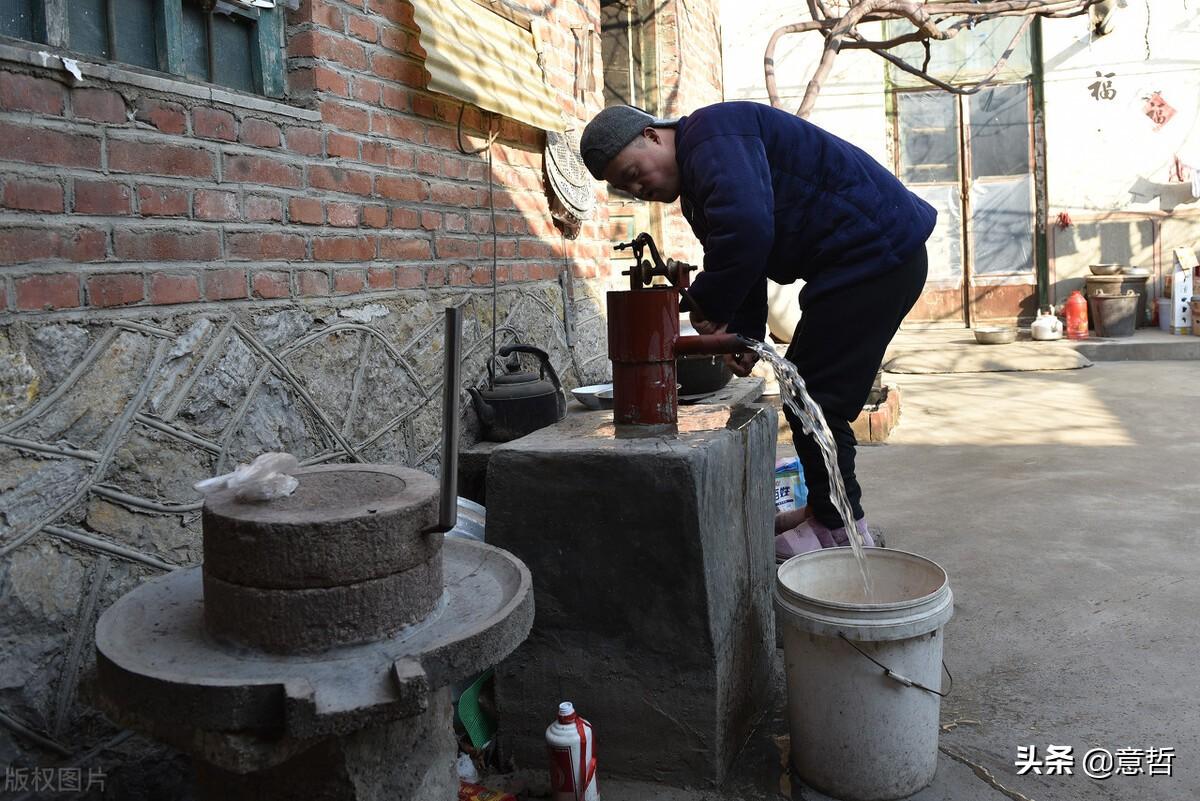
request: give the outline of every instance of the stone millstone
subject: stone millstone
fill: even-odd
[[[326,738],[282,764],[248,774],[229,771],[198,759],[196,766],[200,801],[259,801],[287,799],[310,801],[446,801],[456,798],[459,782],[453,765],[458,751],[454,731],[450,689],[446,687],[432,693],[427,709],[418,716],[371,726],[343,736]]]
[[[204,594],[205,626],[213,636],[275,653],[309,653],[322,651],[332,647],[386,638],[429,615],[436,607],[443,591],[442,562],[440,558],[389,576],[340,586],[303,589],[281,589],[250,587],[230,583],[204,572]]]
[[[210,764],[241,774],[262,770],[290,759],[322,737],[339,736],[387,721],[412,718],[436,703],[428,693],[473,675],[504,660],[528,633],[534,617],[532,578],[526,567],[510,554],[479,542],[450,538],[443,547],[444,603],[423,622],[391,638],[299,657],[234,646],[215,639],[204,624],[205,607],[201,568],[186,568],[149,580],[121,598],[102,613],[96,627],[96,683],[100,705],[116,722],[162,740]],[[453,797],[429,794],[428,799]]]
[[[345,464],[304,468],[294,474],[301,484],[292,495],[266,502],[242,502],[229,491],[209,498],[203,508],[204,573],[232,584],[261,588],[317,588],[344,585],[390,576],[440,558],[441,534],[422,534],[436,523],[440,488],[431,476],[416,470],[380,465]]]

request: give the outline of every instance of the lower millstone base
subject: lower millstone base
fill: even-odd
[[[450,689],[446,687],[431,694],[427,711],[418,716],[362,729],[342,736],[326,738],[291,759],[269,769],[242,775],[204,763],[196,762],[198,798],[202,801],[452,801],[457,798],[458,780],[454,765],[458,747],[453,731]]]
[[[682,407],[677,437],[615,438],[611,413],[579,414],[494,450],[488,469],[487,539],[524,560],[532,573],[538,613],[527,642],[498,667],[496,687],[503,745],[521,767],[545,766],[544,730],[561,701],[568,700],[593,724],[602,773],[692,785],[720,782],[766,703],[775,638],[771,593],[773,577],[773,477],[777,417],[769,407]]]

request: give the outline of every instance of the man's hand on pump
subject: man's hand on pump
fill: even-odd
[[[704,335],[719,333],[724,331],[725,326],[714,323],[704,318],[699,311],[694,310],[689,313],[690,323],[697,333]]]

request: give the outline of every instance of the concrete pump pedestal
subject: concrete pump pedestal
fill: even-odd
[[[692,406],[680,408],[678,437],[616,439],[611,411],[580,414],[495,449],[487,471],[488,542],[516,554],[531,570],[538,608],[531,636],[496,671],[502,742],[522,767],[541,767],[545,760],[542,733],[559,700],[570,700],[594,726],[603,773],[678,783],[720,782],[765,705],[774,653],[773,474],[777,425],[775,410],[765,407]]]

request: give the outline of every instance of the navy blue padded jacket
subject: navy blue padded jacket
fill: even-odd
[[[676,157],[680,171],[682,211],[704,248],[704,270],[694,277],[691,294],[708,320],[729,324],[729,330],[762,340],[766,322],[766,278],[785,284],[801,279],[807,282],[800,295],[801,308],[823,293],[877,276],[902,265],[923,245],[935,226],[937,210],[912,193],[891,173],[861,149],[792,114],[759,103],[736,101],[707,106],[679,120],[676,130]]]

